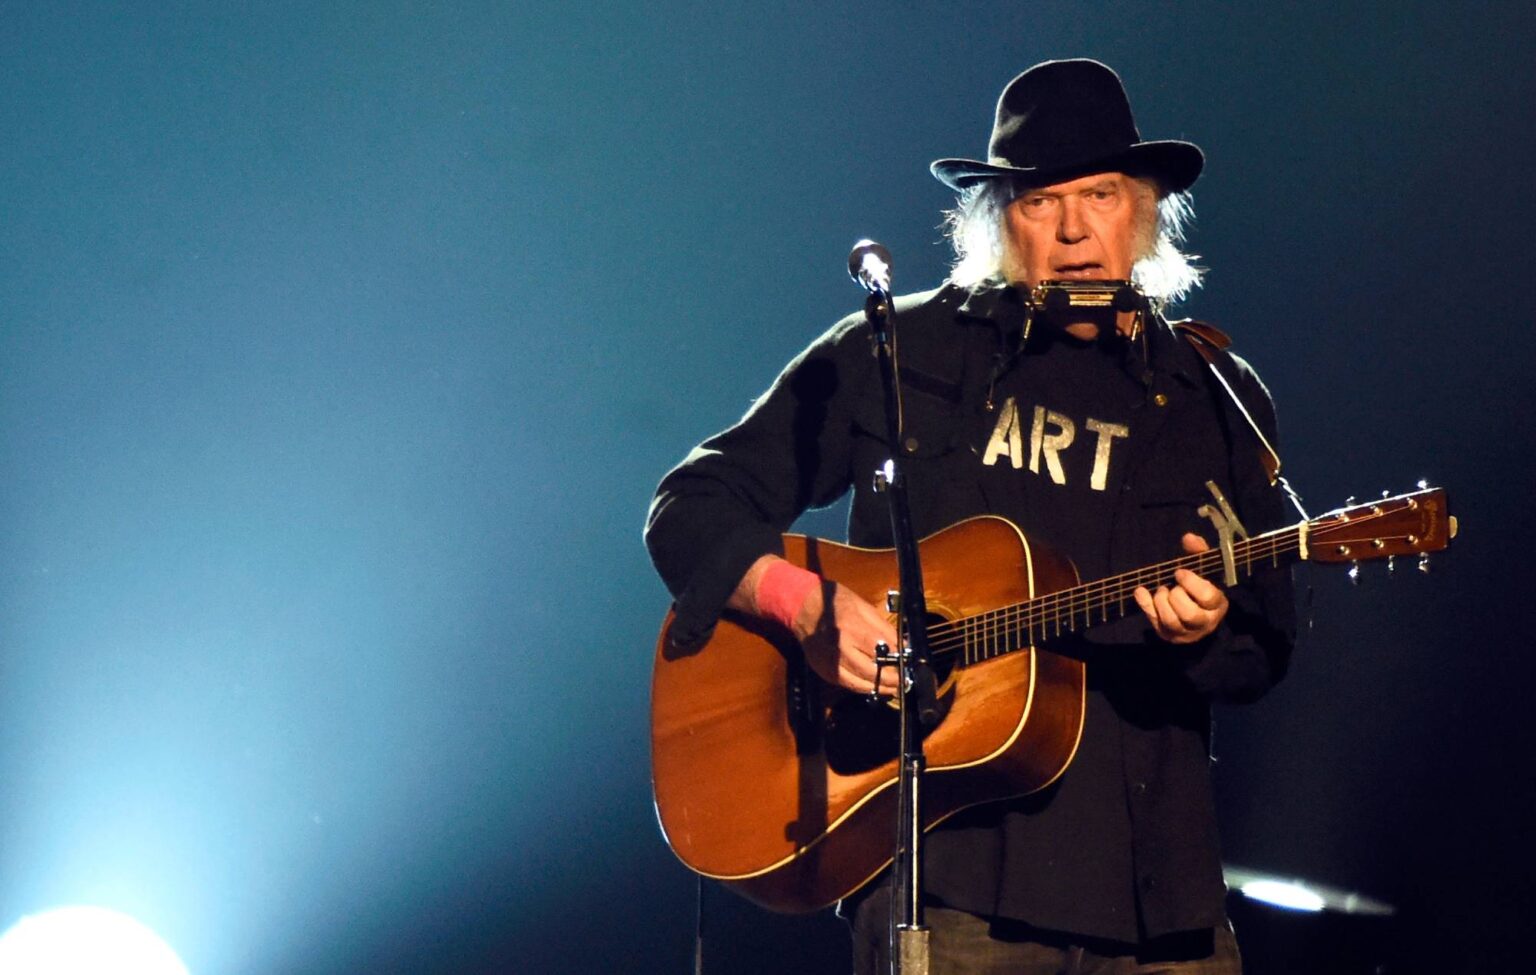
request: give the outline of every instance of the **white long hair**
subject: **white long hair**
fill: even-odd
[[[1181,251],[1186,229],[1194,216],[1189,192],[1163,193],[1154,180],[1143,177],[1130,177],[1138,190],[1138,253],[1131,272],[1134,284],[1162,306],[1182,298],[1202,281],[1204,270],[1193,263],[1199,256]],[[989,179],[962,190],[954,208],[945,212],[943,229],[957,255],[948,278],[953,284],[970,289],[1004,281],[1005,250],[1009,244],[1003,231],[1004,210],[1023,189],[1008,179]]]

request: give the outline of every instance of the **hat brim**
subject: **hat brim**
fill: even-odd
[[[1118,171],[1155,177],[1166,192],[1180,192],[1192,186],[1202,172],[1204,159],[1202,151],[1192,143],[1172,140],[1135,143],[1120,152],[1068,165],[1047,167],[1016,167],[966,159],[940,159],[930,165],[931,174],[954,190],[961,190],[985,181],[1000,178],[1020,180],[1026,186],[1042,186],[1096,172]]]

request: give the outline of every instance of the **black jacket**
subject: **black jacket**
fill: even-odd
[[[1083,745],[1062,779],[1036,795],[964,811],[932,832],[927,849],[927,893],[949,906],[1046,928],[1125,942],[1221,923],[1224,898],[1208,764],[1210,700],[1254,700],[1284,674],[1294,629],[1288,571],[1261,571],[1228,594],[1232,607],[1217,633],[1188,648],[1158,641],[1138,613],[1050,647],[1088,660],[1089,702]],[[762,554],[780,550],[779,536],[807,508],[828,505],[853,487],[848,541],[867,548],[890,545],[886,501],[872,490],[872,473],[884,460],[882,397],[867,328],[860,314],[841,321],[796,358],[738,424],[703,443],[663,479],[651,509],[645,537],[655,565],[674,596],[680,633],[706,634],[746,569]],[[1260,467],[1257,439],[1215,385],[1199,355],[1165,323],[1157,320],[1124,359],[1145,391],[1114,511],[1108,554],[1084,578],[1140,567],[1176,555],[1182,532],[1212,533],[1195,510],[1210,498],[1204,482],[1217,481],[1253,534],[1284,523],[1283,501]],[[999,385],[1008,382],[1023,309],[1011,288],[971,292],[949,286],[898,300],[895,316],[905,415],[904,451],[914,527],[921,537],[974,514],[1002,514],[1030,531],[1018,499],[981,460]],[[1267,391],[1242,360],[1223,354],[1224,366],[1249,411],[1274,443],[1274,414]]]

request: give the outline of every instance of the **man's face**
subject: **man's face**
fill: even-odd
[[[1091,175],[1022,192],[1006,209],[1004,219],[1006,246],[1004,270],[1011,283],[1033,286],[1050,279],[1084,280],[1129,279],[1133,263],[1146,246],[1147,228],[1151,222],[1143,216],[1151,195],[1146,188],[1120,172]]]

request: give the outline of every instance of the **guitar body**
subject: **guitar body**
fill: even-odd
[[[823,683],[805,664],[797,642],[782,627],[728,613],[705,646],[685,650],[671,645],[669,614],[658,643],[653,676],[652,721],[653,786],[660,825],[671,848],[687,866],[776,911],[813,911],[854,891],[891,861],[897,772],[896,709]],[[1025,648],[940,674],[941,722],[926,735],[925,830],[964,807],[1043,789],[1063,772],[1076,750],[1083,723],[1084,671],[1083,663],[1045,651]],[[921,548],[929,613],[944,619],[967,618],[1077,584],[1070,562],[1031,543],[1006,519],[979,516],[924,539]],[[859,549],[800,536],[786,536],[786,558],[849,587],[878,607],[897,583],[893,551]]]
[[[809,911],[841,898],[871,879],[890,861],[897,774],[896,709],[825,684],[809,671],[797,642],[781,626],[728,614],[701,648],[673,645],[670,614],[659,638],[653,674],[652,729],[653,786],[660,825],[670,846],[687,866],[774,910]],[[1421,568],[1458,533],[1444,490],[1421,485],[1420,490],[1338,510],[1296,525],[1081,584],[1071,563],[1026,539],[1008,520],[987,516],[959,523],[922,541],[930,645],[939,675],[940,722],[925,735],[924,830],[967,806],[1034,792],[1054,782],[1072,759],[1082,732],[1085,684],[1083,663],[1032,647],[1031,641],[1133,613],[1137,586],[1172,585],[1180,568],[1215,581],[1298,560],[1338,564],[1418,554]],[[858,549],[799,536],[785,536],[786,557],[882,605],[897,576],[893,552]]]

